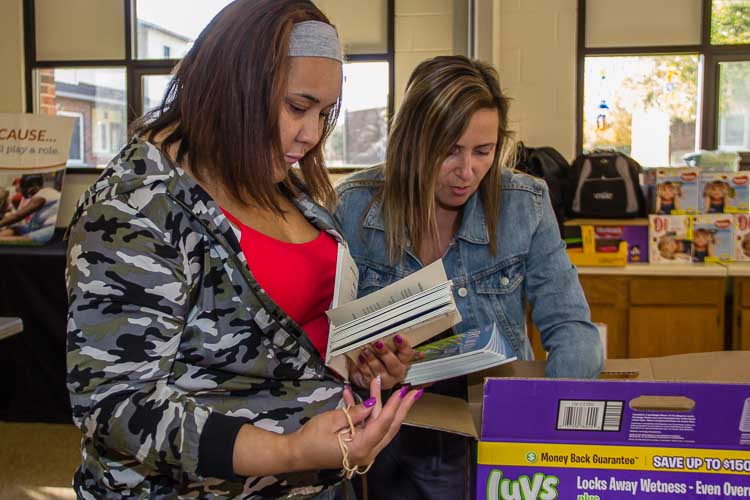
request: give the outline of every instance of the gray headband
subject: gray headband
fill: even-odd
[[[343,63],[343,58],[340,44],[334,27],[323,22],[317,21],[304,21],[294,25],[290,33],[289,50],[288,55],[292,57],[320,57],[333,59]]]

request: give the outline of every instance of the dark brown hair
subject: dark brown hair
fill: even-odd
[[[327,17],[309,0],[237,0],[220,11],[203,31],[178,66],[160,105],[133,124],[133,133],[151,141],[160,133],[167,132],[160,145],[164,150],[178,143],[176,162],[188,160],[192,173],[201,181],[217,182],[236,200],[246,203],[252,202],[281,214],[281,209],[273,199],[274,192],[278,189],[273,180],[274,170],[283,156],[279,132],[280,105],[285,97],[290,61],[288,54],[290,31],[295,23],[312,20],[331,24]],[[327,174],[322,151],[325,140],[334,127],[339,107],[338,103],[325,122],[325,130],[320,142],[299,161],[302,180],[292,170],[284,185],[289,191],[304,190],[317,201],[329,207],[335,202],[335,194]]]
[[[481,182],[479,189],[488,228],[491,254],[496,252],[495,235],[500,210],[501,166],[507,166],[515,148],[508,122],[509,99],[502,93],[496,71],[487,64],[461,56],[439,56],[420,63],[410,76],[403,99],[390,131],[386,162],[386,171],[382,194],[382,204],[388,254],[391,261],[397,261],[411,243],[417,251],[427,235],[436,246],[438,236],[435,209],[435,186],[440,167],[463,134],[472,116],[480,109],[496,109],[498,113],[497,145],[491,167]]]

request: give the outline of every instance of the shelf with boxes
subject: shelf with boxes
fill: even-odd
[[[566,221],[562,229],[571,261],[578,266],[624,266],[629,263],[644,262],[664,264],[684,264],[689,263],[750,261],[750,172],[703,172],[694,167],[656,169],[655,177],[653,213],[646,218],[624,219],[575,219]]]

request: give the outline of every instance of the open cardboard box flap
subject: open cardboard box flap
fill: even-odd
[[[715,352],[677,355],[657,358],[619,359],[607,360],[601,378],[606,379],[639,380],[644,381],[678,381],[728,383],[750,383],[750,351],[721,351]],[[544,376],[545,361],[516,361],[470,375],[468,383],[468,402],[455,398],[429,393],[425,393],[411,410],[406,420],[407,425],[434,429],[472,437],[478,439],[481,432],[481,418],[485,378],[509,377],[518,378],[539,378]]]

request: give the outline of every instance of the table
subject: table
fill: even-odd
[[[36,422],[72,422],[68,394],[65,384],[66,378],[65,354],[66,346],[67,299],[64,278],[66,246],[59,233],[50,243],[42,247],[0,246],[0,264],[2,268],[2,278],[0,282],[0,316],[19,317],[23,323],[23,333],[2,340],[0,351],[0,420]]]

